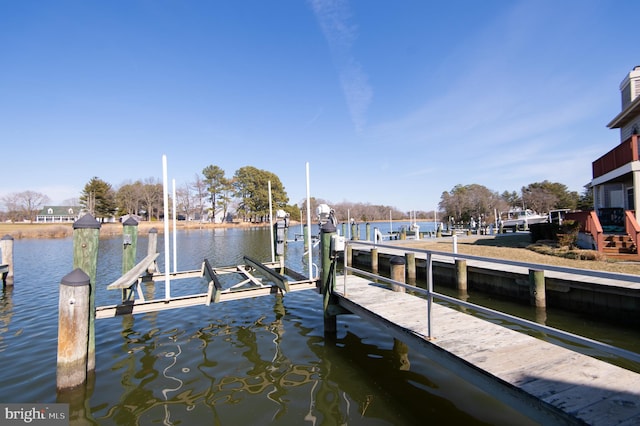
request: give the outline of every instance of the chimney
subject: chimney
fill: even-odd
[[[622,111],[634,100],[640,95],[640,66],[636,66],[625,78],[621,83],[620,87],[622,102]]]

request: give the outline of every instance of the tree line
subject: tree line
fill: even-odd
[[[487,222],[494,222],[496,213],[515,208],[531,209],[541,213],[558,208],[591,210],[593,203],[590,187],[586,186],[583,194],[567,190],[566,185],[545,181],[522,186],[520,192],[512,191],[497,192],[479,184],[457,185],[449,191],[443,191],[437,210],[405,212],[391,206],[345,201],[337,203],[318,198],[311,198],[311,215],[314,220],[317,205],[324,203],[332,206],[340,223],[350,220],[361,222],[380,220],[402,220],[410,216],[420,220],[467,222],[472,218],[480,218]],[[288,213],[293,220],[306,220],[306,200],[301,200],[296,204],[290,204],[285,188],[278,176],[271,172],[250,166],[240,167],[232,176],[227,177],[224,170],[215,164],[204,167],[201,174],[195,174],[193,180],[177,187],[175,200],[170,199],[170,203],[175,203],[178,219],[209,221],[216,217],[226,221],[262,222],[268,220],[269,208],[268,182],[271,183],[272,204],[274,211],[281,209]],[[66,200],[63,205],[80,206],[99,220],[104,221],[130,214],[149,220],[163,220],[163,187],[159,179],[153,178],[126,182],[115,188],[109,183],[97,177],[92,177],[76,199]],[[5,208],[0,213],[2,221],[33,221],[40,210],[51,201],[48,196],[34,191],[25,191],[1,197]]]

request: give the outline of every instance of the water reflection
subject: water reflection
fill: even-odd
[[[280,297],[266,297],[100,320],[96,322],[96,375],[85,387],[56,397],[71,404],[72,424],[128,425],[135,424],[324,424],[416,424],[428,416],[434,423],[450,423],[457,419],[469,424],[522,422],[520,417],[485,395],[481,395],[420,355],[353,315],[339,318],[336,341],[324,340],[321,297],[315,291],[303,291]],[[16,285],[13,291],[0,294],[0,356],[5,365],[29,365],[29,369],[5,369],[0,402],[55,401],[55,357],[57,341],[57,294],[60,278],[71,271],[72,241],[19,242],[16,246]],[[245,254],[263,261],[270,259],[269,231],[263,230],[201,230],[178,233],[178,270],[198,269],[206,257],[217,267],[236,263]],[[122,238],[100,240],[96,302],[101,305],[119,302],[121,294],[104,288],[121,274]],[[287,266],[305,272],[304,246],[300,241],[287,246]],[[156,287],[148,286],[144,297],[152,298]],[[138,247],[147,247],[145,236],[139,236]],[[157,247],[164,247],[161,235]]]

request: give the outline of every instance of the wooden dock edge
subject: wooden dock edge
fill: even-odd
[[[381,315],[377,314],[354,302],[339,291],[334,293],[339,306],[367,321],[377,326],[381,326],[393,337],[404,342],[422,355],[424,355],[459,377],[534,420],[543,424],[583,425],[588,423],[561,403],[557,406],[553,404],[554,395],[543,398],[530,393],[514,384],[508,382],[481,368],[440,346],[435,342],[429,341],[423,335],[395,323]],[[618,368],[602,361],[595,360],[613,368]],[[402,293],[403,297],[414,297],[407,294]],[[633,407],[625,407],[634,411]],[[341,283],[341,277],[336,282]],[[502,326],[491,324],[497,327]]]

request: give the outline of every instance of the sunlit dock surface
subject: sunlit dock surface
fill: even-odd
[[[340,306],[357,315],[387,329],[395,337],[419,348],[433,360],[532,418],[544,424],[556,423],[567,424],[640,425],[640,374],[631,371],[441,305],[434,303],[432,309],[431,339],[428,340],[427,301],[411,294],[393,291],[364,278],[348,274],[345,285],[343,276],[337,277],[335,295]]]

